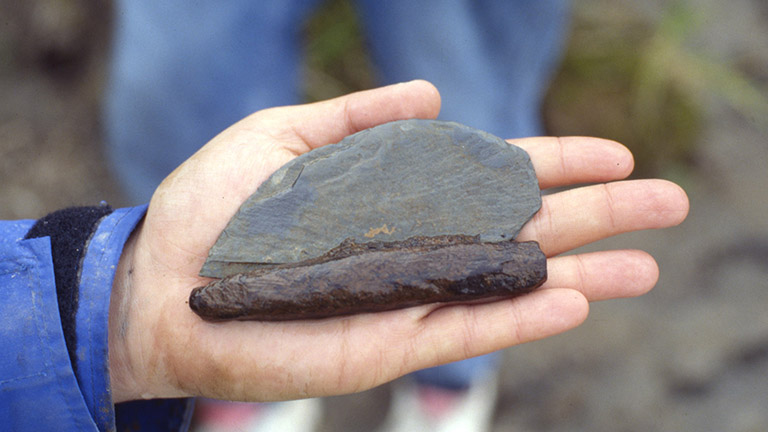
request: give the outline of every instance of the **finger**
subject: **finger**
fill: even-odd
[[[684,191],[674,183],[662,180],[634,180],[588,186],[566,191],[543,197],[542,208],[523,228],[518,237],[520,241],[537,240],[547,256],[553,256],[598,240],[622,233],[645,229],[665,228],[679,224],[686,217],[689,207],[688,199]]]
[[[538,291],[513,299],[484,304],[447,306],[436,309],[423,319],[424,329],[409,350],[427,350],[425,355],[422,351],[422,368],[488,353],[514,345],[555,335],[576,327],[584,321],[589,309],[587,300],[592,301],[641,295],[651,289],[658,279],[658,268],[652,257],[643,251],[628,250],[624,251],[608,251],[548,259],[548,280]]]
[[[606,182],[625,178],[631,173],[634,166],[634,162],[631,152],[625,147],[617,142],[603,139],[587,137],[535,137],[511,140],[507,141],[524,149],[530,156],[539,181],[540,188],[544,189],[552,187],[583,183]]]
[[[535,291],[527,295],[511,299],[482,304],[448,306],[439,308],[424,317],[422,329],[418,336],[410,341],[411,346],[403,348],[404,352],[419,352],[419,361],[410,365],[412,370],[433,366],[489,353],[515,345],[541,339],[561,333],[580,325],[587,317],[589,306],[584,296],[575,290],[565,289],[550,289]],[[394,360],[409,362],[410,358]]]
[[[548,279],[540,289],[563,288],[578,290],[590,301],[598,301],[617,298],[635,297],[646,293],[654,287],[658,280],[659,270],[655,260],[646,252],[638,250],[615,250],[565,256],[552,258],[547,261],[547,267]]]
[[[377,125],[397,120],[417,118],[433,119],[437,117],[440,107],[440,94],[430,82],[417,80],[354,93],[325,101],[305,105],[276,108],[260,112],[285,131],[294,134],[298,139],[294,144],[300,146],[295,149],[298,154],[320,146],[338,142],[346,136]]]

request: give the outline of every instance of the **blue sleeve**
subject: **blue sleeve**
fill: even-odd
[[[102,219],[88,244],[81,268],[79,306],[76,319],[78,376],[74,374],[69,358],[59,315],[49,237],[22,239],[35,221],[0,221],[0,343],[4,347],[0,352],[0,417],[3,421],[0,429],[19,431],[55,430],[60,431],[104,431],[123,430],[182,431],[187,430],[193,402],[188,399],[131,402],[117,407],[118,421],[110,390],[107,337],[109,300],[113,278],[123,246],[131,232],[144,216],[146,206],[119,209]]]

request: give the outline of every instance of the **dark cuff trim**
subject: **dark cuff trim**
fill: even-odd
[[[105,204],[100,206],[90,207],[75,207],[59,210],[49,214],[38,220],[26,234],[25,239],[44,237],[50,237],[58,303],[64,336],[73,369],[76,373],[77,364],[75,355],[77,344],[75,327],[79,296],[79,274],[88,241],[95,230],[100,220],[112,212],[112,208]]]

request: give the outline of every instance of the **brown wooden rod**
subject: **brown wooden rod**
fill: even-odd
[[[491,243],[481,242],[476,237],[458,236],[413,237],[399,242],[374,242],[358,244],[348,240],[321,257],[297,263],[279,265],[253,272],[236,274],[194,289],[189,298],[190,308],[203,318],[210,321],[233,320],[254,320],[273,321],[311,319],[397,309],[437,302],[464,302],[482,299],[512,297],[530,292],[546,280],[546,258],[536,242],[507,241]]]

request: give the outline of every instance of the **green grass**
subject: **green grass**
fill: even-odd
[[[375,86],[374,72],[370,62],[360,22],[349,0],[333,0],[324,3],[321,7],[305,25],[306,56],[305,75],[305,100],[310,101],[322,100]]]
[[[550,133],[558,135],[586,135],[610,138],[622,142],[632,150],[636,159],[636,175],[678,176],[694,164],[696,146],[702,127],[710,114],[706,107],[714,97],[723,100],[738,112],[749,118],[762,119],[758,126],[768,128],[768,92],[734,65],[717,58],[692,42],[708,18],[707,11],[695,8],[688,0],[679,0],[671,3],[659,21],[655,22],[631,10],[612,9],[592,10],[588,7],[576,8],[573,31],[562,66],[550,89],[545,108],[545,117]]]

